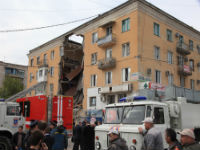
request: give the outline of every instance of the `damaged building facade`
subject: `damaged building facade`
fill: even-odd
[[[28,69],[27,84],[27,88],[23,91],[7,99],[9,101],[15,101],[17,98],[42,95],[46,95],[49,99],[50,104],[53,96],[61,95],[66,96],[74,96],[74,103],[75,113],[82,109],[83,91],[83,86],[82,82],[83,74],[83,49],[81,44],[70,39],[71,34],[66,34],[58,37],[40,46],[29,51],[28,56],[29,60]]]

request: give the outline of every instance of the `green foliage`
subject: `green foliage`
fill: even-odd
[[[6,99],[19,92],[23,90],[24,86],[23,88],[23,83],[21,79],[20,81],[20,79],[7,76],[6,76],[3,82],[3,86],[4,87],[0,88],[0,98],[2,98]]]

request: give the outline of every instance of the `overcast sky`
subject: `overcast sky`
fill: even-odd
[[[56,0],[0,0],[0,31],[4,30],[17,29],[29,28],[45,26],[57,24],[64,23],[85,18],[99,14],[109,10],[123,3],[128,0]],[[0,33],[0,61],[4,61],[6,62],[27,65],[28,61],[27,55],[30,50],[60,35],[76,27],[85,22],[83,21],[71,24],[44,29],[20,32],[12,32]],[[151,3],[175,17],[191,26],[200,31],[200,0],[146,0]]]

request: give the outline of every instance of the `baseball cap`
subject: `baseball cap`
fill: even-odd
[[[108,133],[108,135],[112,133],[115,134],[119,135],[119,127],[111,127]]]
[[[188,136],[194,139],[195,139],[195,136],[193,130],[189,129],[184,129],[183,131],[179,132],[178,133],[178,134]]]
[[[142,122],[143,123],[146,123],[144,122],[149,123],[153,123],[153,119],[150,117],[145,118]]]

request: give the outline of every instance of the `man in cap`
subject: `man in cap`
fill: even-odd
[[[195,141],[195,137],[194,133],[192,129],[185,129],[181,132],[177,132],[181,135],[181,143],[183,146],[183,150],[200,150],[200,144],[199,144]]]
[[[117,127],[112,127],[109,131],[108,135],[109,137],[110,144],[109,145],[108,150],[128,150],[128,146],[126,145],[126,141],[120,137],[119,130],[119,128]]]
[[[143,141],[141,150],[161,150],[165,149],[163,147],[163,142],[162,135],[160,131],[154,127],[153,119],[149,117],[148,117],[143,121],[146,131],[144,131],[140,126],[138,129],[140,133],[144,136],[144,141]]]

